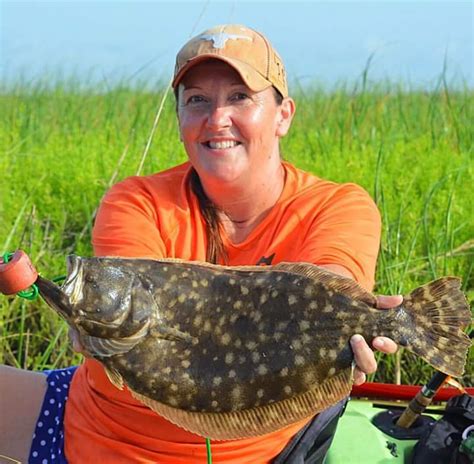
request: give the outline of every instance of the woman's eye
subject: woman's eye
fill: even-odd
[[[201,103],[205,101],[203,97],[199,95],[192,95],[194,96],[189,97],[187,101],[188,104],[192,104]]]
[[[237,92],[239,93],[234,94],[232,98],[234,100],[244,100],[248,98],[249,98],[248,95],[242,92]]]

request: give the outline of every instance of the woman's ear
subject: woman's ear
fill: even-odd
[[[276,135],[280,137],[284,137],[287,133],[291,125],[292,120],[295,113],[296,107],[295,103],[293,99],[289,97],[285,97],[279,107],[278,111],[279,113],[277,123]]]

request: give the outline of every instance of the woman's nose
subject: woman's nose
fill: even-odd
[[[232,125],[232,119],[231,115],[232,109],[228,106],[224,105],[214,104],[210,109],[207,122],[209,127],[213,129],[219,128],[228,127]]]

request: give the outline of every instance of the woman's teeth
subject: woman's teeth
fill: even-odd
[[[224,141],[214,142],[210,141],[206,143],[207,146],[212,149],[221,149],[232,148],[238,145],[240,143],[236,141],[232,141],[228,140],[230,141]]]

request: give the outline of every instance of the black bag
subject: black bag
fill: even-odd
[[[452,397],[447,404],[444,416],[430,427],[427,432],[419,441],[415,446],[412,464],[472,464],[474,460],[471,446],[473,437],[471,435],[464,440],[462,436],[465,430],[474,424],[474,397],[466,394],[457,396]],[[469,445],[466,444],[469,439]]]
[[[274,460],[271,464],[318,464],[322,463],[325,457],[334,437],[338,421],[344,412],[349,398],[346,398],[325,410],[320,413],[301,430],[297,433],[289,443]]]

